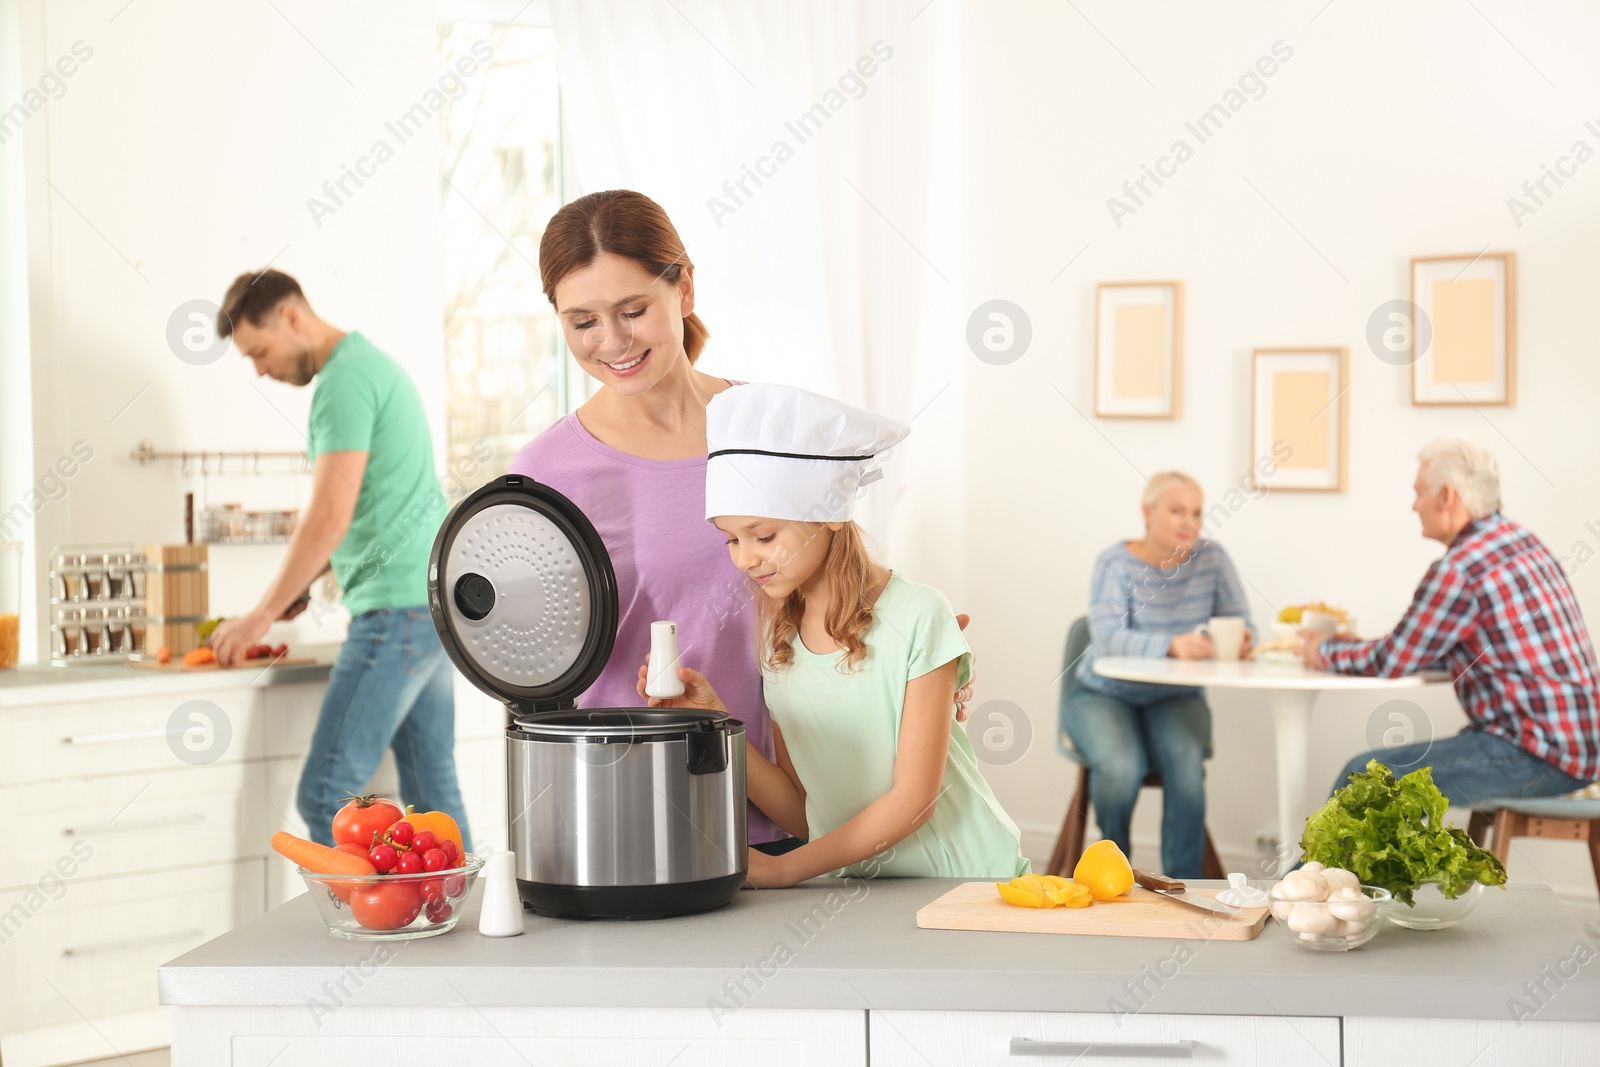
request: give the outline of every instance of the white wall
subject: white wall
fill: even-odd
[[[127,456],[146,437],[162,449],[302,450],[310,391],[254,378],[247,361],[231,349],[209,366],[185,364],[168,345],[168,321],[177,306],[198,297],[216,302],[236,274],[270,264],[297,276],[318,312],[339,327],[362,330],[403,364],[421,389],[442,456],[442,331],[437,228],[439,189],[437,119],[403,144],[384,128],[435,85],[437,19],[432,2],[318,4],[293,2],[247,7],[167,0],[50,5],[22,0],[21,84],[37,85],[46,68],[78,47],[89,54],[1,153],[25,162],[34,429],[32,466],[37,474],[84,440],[94,454],[68,481],[65,495],[41,508],[36,518],[41,571],[52,543],[181,540],[184,489],[253,507],[292,506],[309,492],[306,478],[185,480],[175,462],[141,467]],[[265,571],[282,551],[218,546],[212,549],[214,610],[234,613],[252,606]],[[315,221],[305,203],[383,137],[395,152],[335,214]]]
[[[1053,748],[1062,646],[1068,622],[1085,611],[1090,564],[1102,547],[1142,532],[1136,500],[1145,474],[1171,466],[1189,470],[1218,496],[1248,470],[1251,348],[1343,344],[1351,353],[1351,472],[1347,494],[1275,494],[1246,504],[1216,533],[1247,579],[1258,625],[1285,604],[1323,597],[1350,607],[1366,631],[1381,632],[1397,620],[1438,544],[1422,541],[1408,509],[1416,449],[1437,434],[1466,433],[1500,454],[1507,510],[1564,556],[1578,540],[1600,549],[1585,523],[1600,518],[1591,459],[1600,308],[1592,295],[1600,218],[1600,162],[1590,162],[1518,229],[1505,201],[1580,138],[1599,149],[1596,54],[1600,13],[1583,4],[1415,3],[1309,2],[1181,6],[1019,3],[969,5],[964,21],[966,308],[999,296],[1023,306],[1035,330],[1030,351],[1009,367],[967,360],[967,586],[983,700],[1010,700],[1026,709],[1035,739],[1025,759],[988,773],[1036,856],[1047,854],[1076,772]],[[1489,249],[1519,256],[1519,400],[1514,408],[1412,408],[1407,370],[1379,362],[1364,342],[1368,314],[1383,301],[1408,295],[1409,257]],[[1172,422],[1089,420],[1094,289],[1099,281],[1182,278],[1187,288],[1184,417]],[[1209,824],[1226,859],[1250,859],[1256,835],[1274,826],[1274,757],[1262,701],[1214,698],[1216,755],[1209,765]],[[1119,229],[1105,201],[1186,133],[1183,123],[1205,110],[1280,39],[1294,51],[1252,99]],[[1374,700],[1326,700],[1314,715],[1308,801],[1325,793],[1344,761],[1366,747]],[[1509,873],[1593,898],[1596,889],[1581,847],[1519,844]],[[1157,863],[1159,797],[1146,793],[1134,825],[1135,851]],[[1439,737],[1465,722],[1451,694],[1418,697]],[[1600,564],[1572,574],[1581,604],[1600,620]]]

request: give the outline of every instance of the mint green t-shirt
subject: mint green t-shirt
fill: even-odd
[[[312,461],[325,452],[367,451],[367,464],[349,529],[332,554],[332,566],[342,589],[344,603],[353,616],[375,610],[422,606],[427,603],[426,571],[433,540],[444,515],[445,504],[435,472],[430,432],[418,390],[401,366],[358,332],[349,333],[337,343],[316,377],[309,419],[308,452]]]
[[[840,673],[844,650],[827,655],[813,654],[795,634],[793,663],[779,672],[763,671],[765,700],[805,790],[808,828],[813,839],[834,830],[890,790],[907,683],[957,658],[960,686],[971,678],[971,654],[946,597],[931,587],[914,583],[894,571],[875,605],[865,639],[869,652],[855,673]],[[940,793],[931,818],[918,830],[876,858],[833,873],[838,876],[1009,878],[1028,872],[1029,863],[1020,853],[1020,834],[981,774],[965,730],[956,721],[951,707],[950,741]]]

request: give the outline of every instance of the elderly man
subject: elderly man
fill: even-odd
[[[1454,737],[1365,753],[1350,761],[1334,786],[1338,789],[1373,757],[1399,769],[1431,764],[1435,782],[1453,805],[1468,806],[1491,797],[1531,797],[1561,794],[1600,778],[1600,670],[1575,596],[1556,558],[1533,533],[1501,515],[1498,463],[1489,450],[1461,438],[1444,438],[1421,450],[1413,506],[1426,536],[1448,547],[1426,573],[1405,616],[1388,636],[1372,641],[1306,638],[1301,650],[1305,663],[1352,675],[1396,677],[1427,669],[1448,669],[1470,725]]]
[[[426,574],[431,546],[446,506],[435,474],[429,429],[420,395],[402,367],[360,333],[341,330],[316,315],[295,279],[275,269],[239,275],[224,296],[216,327],[261,374],[299,388],[316,382],[310,407],[307,440],[313,467],[310,499],[282,563],[253,611],[220,624],[210,640],[224,665],[238,659],[331,563],[353,620],[329,680],[296,798],[312,839],[332,845],[331,821],[350,793],[360,792],[387,748],[394,752],[403,799],[420,810],[441,809],[454,817],[471,847],[454,761],[453,672],[431,621]]]

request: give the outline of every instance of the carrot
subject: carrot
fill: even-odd
[[[303,839],[284,831],[279,831],[272,836],[271,843],[273,849],[298,864],[309,872],[318,873],[352,875],[373,875],[377,873],[374,867],[366,859]]]
[[[183,658],[184,666],[197,666],[215,663],[217,662],[215,651],[210,646],[202,646],[185,654]]]

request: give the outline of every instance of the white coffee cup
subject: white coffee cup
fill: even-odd
[[[1326,638],[1334,636],[1339,627],[1339,618],[1331,614],[1313,610],[1303,611],[1299,629],[1309,634],[1316,634]]]
[[[1238,661],[1240,657],[1246,632],[1245,619],[1237,616],[1216,616],[1195,628],[1194,632],[1209,637],[1213,644],[1216,661]]]

